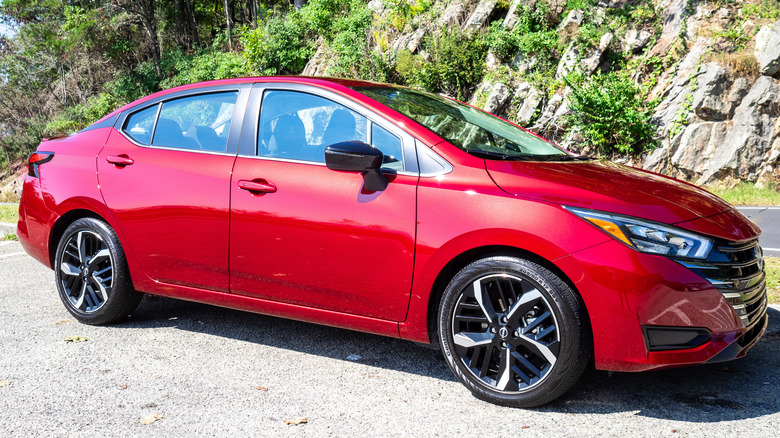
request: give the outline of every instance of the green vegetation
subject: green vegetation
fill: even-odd
[[[780,192],[777,184],[773,183],[760,187],[757,186],[753,183],[743,182],[731,188],[707,187],[708,190],[733,205],[744,206],[780,206]]]
[[[648,54],[663,25],[652,0],[635,0],[620,8],[596,8],[597,0],[567,0],[561,13],[559,1],[541,0],[516,12],[515,27],[507,30],[502,19],[511,2],[500,0],[487,28],[476,32],[462,32],[456,25],[440,29],[434,24],[450,3],[431,0],[381,0],[382,12],[371,11],[366,0],[227,0],[223,1],[189,0],[1,0],[0,20],[14,28],[10,36],[0,37],[0,175],[12,163],[22,160],[37,146],[41,138],[77,131],[126,103],[160,90],[194,82],[242,76],[300,74],[318,50],[318,74],[396,83],[469,100],[481,81],[502,82],[511,89],[525,81],[541,92],[543,102],[574,84],[571,126],[580,130],[589,144],[601,153],[639,153],[656,145],[648,115],[656,103],[646,100],[663,72],[674,68],[687,49],[681,39],[664,54]],[[725,49],[709,55],[741,75],[757,75],[757,64],[749,48],[758,26],[780,17],[777,0],[707,0],[706,5],[743,8],[736,23],[710,35],[723,42]],[[598,68],[603,74],[587,78],[577,69],[608,31],[614,34]],[[642,53],[626,52],[619,43],[629,29],[653,34]],[[574,71],[565,81],[555,76],[559,60],[571,46],[577,54]],[[585,18],[576,30],[563,32],[558,28],[569,13],[579,9]],[[426,30],[420,45],[409,45],[409,38],[419,27]],[[488,51],[503,64],[488,72],[485,62]],[[675,122],[676,129],[683,128],[690,111],[686,107]],[[757,25],[750,31],[740,25],[750,18]],[[509,115],[518,113],[518,104],[506,110]],[[484,103],[486,90],[475,100]],[[466,1],[467,8],[473,8],[475,1]]]
[[[0,236],[0,240],[14,241],[18,241],[18,237],[15,233],[11,233],[3,236]]]
[[[16,223],[18,220],[18,210],[19,206],[15,204],[4,204],[0,206],[0,222],[11,223]]]
[[[643,101],[641,90],[626,74],[619,72],[612,72],[605,75],[596,74],[583,83],[572,86],[571,102],[570,106],[572,113],[569,120],[573,127],[581,132],[587,145],[595,148],[603,154],[620,153],[636,153],[655,146],[654,129],[650,120],[653,108]]]
[[[403,51],[398,57],[396,69],[407,84],[429,91],[444,93],[462,100],[466,100],[470,91],[474,88],[482,77],[485,61],[486,47],[482,38],[470,36],[457,30],[444,30],[427,38],[423,45],[430,57],[429,62],[418,55],[412,55],[407,51]]]
[[[768,299],[770,304],[780,304],[780,258],[776,257],[765,257],[765,263]]]

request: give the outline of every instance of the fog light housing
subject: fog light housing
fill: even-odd
[[[643,326],[647,350],[655,351],[689,349],[697,347],[709,341],[711,334],[709,330],[702,328],[670,327],[653,326]]]

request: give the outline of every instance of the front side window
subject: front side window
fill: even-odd
[[[373,146],[381,151],[384,154],[382,168],[398,171],[403,171],[402,152],[402,144],[401,139],[380,126],[376,124],[372,124],[371,133],[371,142]]]
[[[367,141],[368,121],[365,117],[333,101],[317,96],[301,92],[277,90],[271,90],[264,93],[258,130],[258,146],[257,155],[265,157],[277,157],[303,161],[324,162],[324,150],[329,145],[345,141]]]
[[[238,92],[225,92],[185,97],[164,102],[154,131],[152,145],[157,146],[183,149],[222,152],[226,151],[228,135]]]

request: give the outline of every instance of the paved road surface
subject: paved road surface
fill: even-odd
[[[405,341],[172,300],[145,300],[131,321],[108,327],[91,327],[74,322],[56,296],[52,271],[23,254],[18,242],[0,242],[0,437],[125,436],[429,436],[550,437],[554,436],[707,437],[739,436],[743,438],[775,436],[780,428],[780,311],[770,308],[771,332],[743,359],[729,363],[639,374],[590,372],[575,389],[550,406],[529,410],[503,408],[476,400],[451,374],[439,353]],[[287,425],[284,421],[306,416],[306,424]],[[87,342],[65,343],[69,336],[87,337]],[[162,418],[148,426],[141,423],[157,414]]]
[[[737,207],[741,212],[756,223],[762,230],[762,234],[759,242],[764,250],[765,255],[770,256],[780,257],[780,207]]]

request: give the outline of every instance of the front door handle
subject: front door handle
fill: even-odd
[[[106,157],[106,161],[111,164],[113,164],[119,167],[123,167],[128,165],[132,165],[135,161],[126,155],[122,154],[123,155],[111,156]]]
[[[254,194],[258,194],[273,193],[277,191],[277,187],[273,184],[265,180],[261,179],[254,180],[240,180],[238,183],[238,187],[241,189],[246,190]]]

